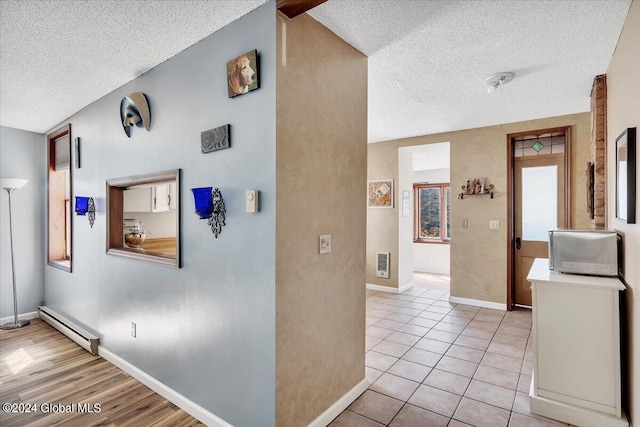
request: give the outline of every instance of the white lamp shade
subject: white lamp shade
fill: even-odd
[[[4,178],[0,179],[0,188],[7,189],[17,189],[22,187],[28,183],[28,180],[24,179],[7,179]]]

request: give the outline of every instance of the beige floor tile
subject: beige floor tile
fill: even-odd
[[[461,398],[460,396],[439,389],[424,385],[420,385],[408,402],[409,403],[439,414],[447,417],[451,417],[455,410]]]
[[[531,324],[521,327],[511,324],[505,321],[500,326],[498,330],[503,333],[516,336],[527,339],[529,337],[531,328]]]
[[[443,356],[442,358],[435,367],[438,369],[472,378],[479,364],[447,356]]]
[[[480,311],[480,307],[469,305],[462,304],[458,304],[455,309],[458,310],[468,311],[471,312],[476,313]]]
[[[513,406],[516,391],[513,390],[476,380],[472,380],[464,395],[469,398],[496,406],[510,411]]]
[[[487,340],[491,340],[494,334],[494,331],[478,328],[471,326],[467,326],[460,335],[475,337]]]
[[[445,342],[436,340],[428,338],[423,338],[417,342],[413,347],[417,348],[440,354],[444,354],[449,348],[452,344]]]
[[[394,332],[391,330],[382,328],[375,326],[370,326],[365,329],[365,335],[380,339],[382,340],[392,334]]]
[[[428,328],[411,324],[408,323],[398,329],[398,332],[402,332],[414,335],[421,337],[425,335],[428,331],[429,333],[430,328]]]
[[[531,413],[530,406],[530,402],[529,398],[528,393],[523,393],[517,392],[512,409],[513,413],[520,414],[525,416],[529,418],[535,419],[543,422],[545,426],[567,426],[567,424],[559,421],[550,419],[536,414]],[[524,423],[530,420],[521,420]]]
[[[477,370],[474,379],[503,387],[514,390],[517,388],[518,384],[519,376],[517,373],[485,365],[480,365]]]
[[[469,324],[471,320],[467,318],[463,317],[459,317],[454,315],[450,313],[443,318],[442,321],[446,323],[450,323],[458,325],[465,326]]]
[[[365,349],[368,350],[372,349],[374,347],[383,341],[384,340],[380,339],[367,335],[365,335]]]
[[[371,350],[365,354],[365,365],[370,367],[381,371],[385,371],[391,367],[399,358],[394,357]]]
[[[492,341],[487,350],[488,353],[495,353],[512,357],[516,358],[523,359],[525,351],[524,349],[513,345],[500,343],[498,342]]]
[[[392,427],[446,427],[449,422],[449,418],[426,410],[413,405],[407,404],[402,409],[396,416],[390,425]]]
[[[401,344],[390,341],[383,341],[373,348],[373,352],[374,351],[398,358],[402,357],[411,347],[411,346]]]
[[[412,301],[416,302],[428,304],[430,306],[435,302],[437,301],[437,298],[426,298],[423,293],[423,295],[419,297],[417,297]]]
[[[476,315],[476,317],[470,322],[468,326],[471,327],[479,329],[483,329],[487,331],[495,332],[497,330],[499,323],[496,323],[484,321],[478,319],[478,315]]]
[[[366,316],[365,321],[365,325],[367,326],[371,326],[381,319],[381,318],[376,317],[372,316]]]
[[[420,384],[420,383],[387,373],[385,373],[373,384],[369,388],[369,389],[397,399],[403,401],[407,401]]]
[[[459,334],[443,331],[433,329],[424,336],[427,338],[433,339],[449,343],[453,343],[457,338]]]
[[[391,311],[376,309],[368,309],[367,308],[366,313],[368,316],[372,316],[380,318],[383,318],[392,313],[391,312]]]
[[[425,311],[427,311],[444,314],[446,315],[447,314],[453,309],[449,308],[441,307],[435,305],[431,305],[431,306],[425,309]]]
[[[458,335],[464,330],[465,326],[440,321],[439,323],[435,325],[432,329],[435,330],[440,330],[446,332],[452,333]]]
[[[476,316],[476,312],[474,311],[462,309],[458,306],[450,312],[449,315],[465,318],[470,320],[471,319]]]
[[[387,372],[413,381],[422,382],[433,368],[420,364],[401,359],[396,362]]]
[[[529,393],[531,384],[532,376],[527,375],[523,374],[520,374],[519,383],[518,381],[517,390],[518,392]]]
[[[395,331],[401,327],[406,323],[404,322],[400,322],[392,320],[386,319],[382,319],[375,324],[376,327],[383,328]]]
[[[463,397],[453,417],[456,420],[468,423],[477,427],[506,427],[509,421],[510,415],[509,411],[490,405],[464,397]]]
[[[432,305],[451,309],[455,308],[457,305],[457,304],[446,301],[440,300],[435,303]]]
[[[434,320],[418,317],[416,317],[411,320],[407,323],[410,324],[428,328],[431,328],[437,324],[438,322]]]
[[[532,375],[533,373],[533,361],[525,360],[524,359],[521,369],[521,373],[527,375]]]
[[[480,364],[519,373],[523,362],[521,359],[507,356],[495,353],[486,353]]]
[[[534,418],[517,413],[512,413],[511,419],[508,427],[546,427],[567,426],[567,424],[558,424],[552,420],[546,420]]]
[[[469,424],[464,423],[460,421],[453,419],[451,419],[450,424],[449,422],[448,427],[474,427]]]
[[[461,335],[455,340],[454,344],[479,350],[485,351],[488,347],[491,341],[484,339],[465,335]]]
[[[448,356],[476,363],[479,363],[482,359],[485,353],[484,351],[461,346],[453,344],[449,349],[446,354]]]
[[[412,346],[421,339],[420,337],[402,332],[396,331],[391,335],[386,338],[386,341],[396,342],[397,343]]]
[[[348,409],[361,415],[386,425],[391,421],[400,410],[405,403],[398,400],[370,390],[367,390],[354,402],[350,405]]]
[[[470,378],[437,369],[433,369],[424,381],[423,384],[453,393],[462,396],[466,390],[471,380]]]
[[[424,310],[416,316],[423,318],[438,321],[442,320],[446,315],[440,313],[436,313],[429,311]]]
[[[335,419],[329,424],[329,427],[383,427],[384,425],[362,416],[354,412],[347,410],[345,410]]]
[[[412,319],[415,316],[405,314],[395,313],[391,313],[391,314],[385,317],[385,319],[391,320],[403,323],[405,323]]]
[[[365,366],[365,377],[369,384],[373,384],[384,372],[376,369]]]
[[[525,349],[527,342],[527,338],[509,334],[505,333],[498,329],[492,339],[492,342],[496,342],[505,344],[509,344],[517,347]]]
[[[411,348],[401,359],[407,360],[411,362],[417,363],[431,367],[436,366],[442,356],[442,355],[435,353],[415,348]]]
[[[421,313],[422,309],[417,309],[406,306],[396,308],[395,313],[399,314],[408,315],[409,315],[413,317]]]
[[[418,302],[412,301],[405,304],[405,307],[413,309],[416,309],[417,311],[421,311],[425,309],[430,305],[428,304],[420,303]]]

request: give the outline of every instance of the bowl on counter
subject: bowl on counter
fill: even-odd
[[[132,232],[128,232],[124,234],[124,240],[127,247],[139,249],[144,242],[147,234],[143,231],[134,231]]]

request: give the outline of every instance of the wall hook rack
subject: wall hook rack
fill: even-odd
[[[462,200],[465,196],[486,195],[490,195],[490,198],[493,199],[493,192],[494,184],[488,184],[487,186],[485,178],[480,178],[476,179],[468,179],[466,185],[461,186],[463,192],[459,193],[458,198]]]

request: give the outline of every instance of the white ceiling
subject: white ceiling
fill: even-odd
[[[439,1],[331,0],[311,11],[311,15],[369,57],[369,142],[484,126],[585,111],[589,111],[589,94],[593,77],[606,72],[632,0],[591,0],[515,1],[495,0]],[[265,0],[215,1],[192,0],[70,1],[1,0],[0,5],[0,125],[43,133],[81,109],[261,4]],[[516,72],[515,80],[492,94],[487,94],[484,80],[489,74],[503,71]]]

